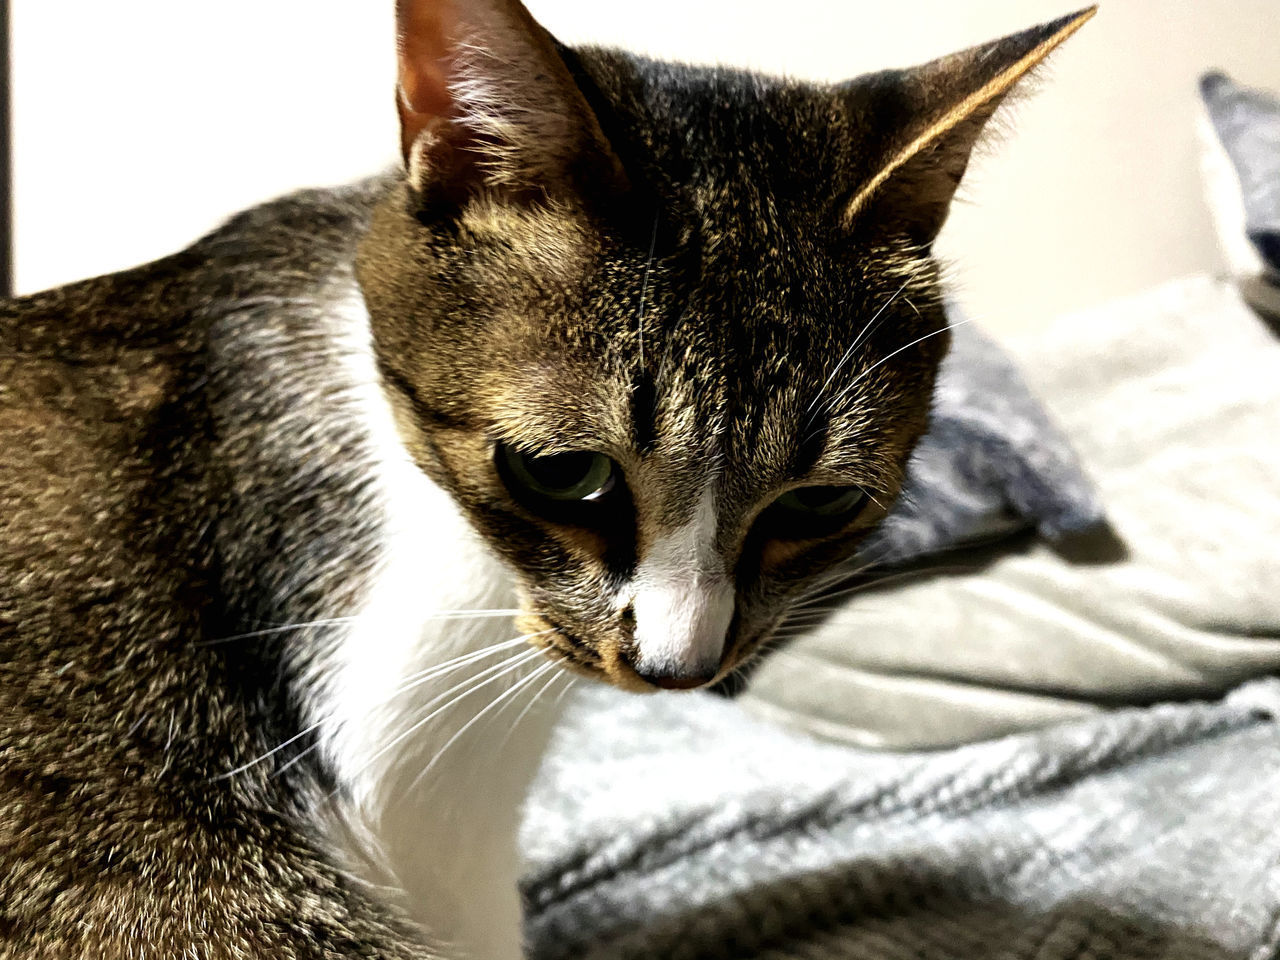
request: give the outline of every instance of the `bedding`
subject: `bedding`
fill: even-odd
[[[748,693],[734,701],[703,694],[639,698],[592,686],[578,691],[529,801],[524,830],[527,935],[533,960],[836,960],[870,958],[1048,960],[1101,956],[1122,960],[1263,960],[1280,952],[1280,684],[1280,569],[1273,559],[1280,528],[1280,342],[1242,302],[1234,284],[1199,276],[1061,320],[1014,351],[1031,387],[1062,424],[1107,504],[1111,527],[1052,542],[1028,539],[960,551],[952,565],[973,567],[853,596],[846,610],[761,670]]]
[[[1243,208],[1245,233],[1261,258],[1271,279],[1280,283],[1280,96],[1242,86],[1220,71],[1213,71],[1201,77],[1200,89],[1213,129],[1234,170],[1238,188],[1234,203]]]
[[[1209,207],[1217,226],[1219,243],[1248,303],[1261,315],[1280,327],[1280,95],[1241,86],[1219,70],[1203,75],[1199,88],[1207,122],[1202,125],[1202,168]]]
[[[1043,730],[932,753],[894,754],[825,743],[749,717],[739,703],[704,695],[634,698],[605,689],[585,690],[562,728],[530,802],[525,828],[527,933],[532,960],[1077,960],[1263,960],[1277,955],[1280,908],[1280,681],[1266,680],[1245,686],[1218,703],[1188,703],[1102,714]]]
[[[972,325],[955,302],[947,304],[948,319],[954,326],[950,348],[940,370],[930,425],[910,461],[902,497],[854,561],[855,568],[870,563],[880,567],[900,566],[950,549],[985,542],[1030,529],[1052,543],[1103,527],[1106,518],[1095,486],[1083,470],[1069,439],[1029,388],[1006,352]]]

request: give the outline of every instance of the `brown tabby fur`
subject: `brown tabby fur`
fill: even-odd
[[[600,608],[599,582],[624,578],[654,539],[687,516],[702,466],[711,455],[723,464],[721,551],[733,557],[741,588],[730,666],[759,645],[785,597],[850,550],[880,511],[876,507],[838,539],[793,545],[755,543],[749,529],[763,504],[793,483],[862,483],[887,505],[899,486],[903,462],[926,423],[929,391],[946,336],[935,336],[872,371],[875,361],[943,326],[929,248],[978,130],[1014,78],[1084,21],[1080,15],[975,50],[919,74],[882,74],[838,89],[779,82],[731,71],[678,68],[604,51],[559,51],[542,36],[531,48],[554,57],[551,99],[581,90],[537,150],[487,137],[487,154],[435,118],[405,106],[410,175],[287,199],[245,214],[185,252],[144,267],[3,304],[0,319],[0,958],[421,958],[438,953],[381,895],[346,874],[316,826],[332,777],[315,756],[279,777],[257,767],[231,779],[220,776],[298,732],[310,631],[222,642],[257,627],[336,615],[349,608],[375,547],[360,511],[366,440],[344,409],[322,291],[352,281],[356,255],[387,387],[413,458],[455,497],[522,576],[528,622],[568,625],[554,645],[581,668],[638,687],[626,664],[626,614]],[[542,449],[602,449],[631,475],[637,525],[614,536],[554,526],[513,506],[492,474],[492,438]],[[901,287],[899,301],[834,384],[823,386],[856,334]],[[864,371],[859,387],[809,423],[810,406]],[[458,1],[450,16],[483,9],[519,6]],[[858,192],[890,165],[894,173],[868,196]]]
[[[359,267],[387,380],[403,404],[403,432],[420,467],[463,502],[492,541],[525,575],[526,629],[580,670],[638,690],[649,686],[634,670],[634,610],[614,604],[611,584],[628,581],[651,545],[690,521],[708,479],[719,480],[717,549],[737,580],[737,610],[716,679],[730,675],[768,636],[797,592],[853,549],[899,492],[903,462],[925,428],[933,374],[947,344],[930,249],[983,124],[1012,83],[1088,17],[1077,16],[903,75],[882,73],[835,89],[773,81],[728,70],[692,71],[595,49],[559,59],[543,35],[523,36],[524,15],[481,7],[452,14],[462,36],[480,36],[493,48],[486,83],[525,108],[506,123],[469,122],[467,93],[452,97],[437,57],[420,66],[413,44],[401,43],[402,115],[410,180],[379,207]],[[602,535],[539,517],[513,503],[491,465],[494,440],[539,453],[589,449],[609,454],[626,475],[635,526]],[[795,485],[863,486],[875,501],[841,536],[802,544],[753,538],[752,523],[773,499]],[[439,5],[401,0],[402,23],[413,23],[420,9]],[[503,71],[538,63],[537,86]],[[557,117],[554,133],[523,117]],[[918,346],[873,369],[872,365],[915,340]],[[415,96],[430,106],[427,115],[413,111]],[[839,366],[858,337],[863,349]],[[451,171],[443,192],[434,174]]]

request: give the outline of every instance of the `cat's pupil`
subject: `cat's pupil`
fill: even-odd
[[[837,512],[858,502],[861,498],[861,491],[851,487],[833,487],[820,486],[799,488],[784,497],[785,505],[815,512]]]
[[[573,452],[541,457],[525,458],[525,465],[530,474],[543,486],[550,489],[571,489],[590,473],[595,459],[595,454],[583,452]]]
[[[495,450],[495,460],[500,476],[512,494],[529,505],[531,500],[566,502],[598,500],[614,486],[616,468],[612,460],[602,454],[588,451],[576,451],[545,455],[536,455],[523,452],[500,443]]]

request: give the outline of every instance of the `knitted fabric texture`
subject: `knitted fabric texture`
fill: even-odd
[[[707,696],[633,698],[600,688],[586,691],[572,709],[533,795],[526,823],[528,936],[533,960],[781,960],[861,958],[1060,960],[1083,957],[1260,960],[1276,955],[1280,892],[1280,682],[1268,680],[1245,686],[1222,701],[1123,711],[1028,734],[941,752],[895,755],[824,744],[749,718],[736,704]]]

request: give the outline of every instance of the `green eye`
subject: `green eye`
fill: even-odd
[[[871,497],[858,486],[813,486],[794,489],[778,497],[765,512],[764,517],[772,536],[787,539],[804,539],[820,537],[836,532],[853,520]]]
[[[855,507],[861,506],[866,499],[866,493],[857,487],[830,487],[821,486],[799,488],[784,494],[775,501],[774,506],[782,511],[801,513],[826,517],[847,514]]]
[[[571,452],[540,456],[526,454],[504,444],[498,444],[495,459],[501,477],[513,494],[525,498],[529,496],[558,502],[593,501],[601,498],[611,490],[615,482],[616,467],[612,460],[603,454],[592,452]]]

